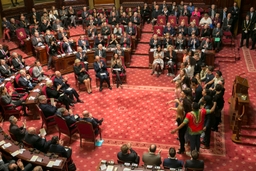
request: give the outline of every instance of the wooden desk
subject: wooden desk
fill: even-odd
[[[48,57],[46,47],[45,46],[43,47],[35,47],[36,55],[37,60],[39,60],[42,66],[43,65],[47,65],[48,61]]]
[[[33,49],[32,43],[31,39],[25,39],[24,42],[25,47],[24,52],[29,56],[31,56],[33,53],[32,49]]]
[[[203,53],[205,53],[205,61],[206,65],[210,66],[214,66],[215,55],[215,51],[213,50],[207,50]],[[177,61],[175,62],[179,63],[182,63],[183,61],[183,50],[181,51],[176,50],[178,51],[176,51],[177,55]],[[151,66],[154,60],[153,54],[155,53],[151,51],[150,50],[149,48],[149,66],[151,69]]]
[[[60,57],[54,56],[53,59],[54,67],[56,71],[60,71],[62,75],[63,74],[73,72],[73,65],[76,58],[75,54],[71,54],[64,57]],[[87,59],[88,65],[89,69],[93,69],[93,65],[95,58],[95,54],[94,56],[95,51],[87,51],[86,56],[87,54],[88,60]],[[128,48],[124,50],[124,55],[125,63],[126,67],[129,67],[131,60],[131,50],[132,49]],[[112,56],[113,58],[113,51],[109,50],[111,49],[106,49],[106,62],[108,67],[110,67],[111,61]]]
[[[20,159],[25,162],[28,163],[28,162],[35,166],[42,166],[43,168],[43,170],[60,171],[61,171],[65,170],[66,162],[67,159],[65,158],[60,157],[53,159],[51,159],[43,154],[44,153],[35,154],[31,154],[31,153],[27,147],[24,147],[25,151],[21,154],[19,154],[13,158],[18,159]],[[11,140],[5,139],[3,131],[1,134],[0,132],[0,141],[4,140],[6,144],[7,143],[13,144],[10,147],[3,149],[1,145],[0,150],[3,154],[4,155],[10,156],[12,153],[20,149],[20,147],[14,144]],[[54,161],[57,160],[62,160],[62,163],[61,161],[60,166],[53,166],[52,168],[46,167],[49,162],[50,161]],[[30,160],[33,156],[33,155],[37,156],[43,159],[42,162],[35,161],[35,162],[30,161]]]
[[[112,166],[114,167],[113,171],[115,171],[115,167],[116,169],[116,171],[123,171],[125,168],[130,169],[131,169],[131,166],[127,167],[122,164],[113,164],[115,165],[110,165],[108,166]],[[138,167],[133,169],[134,171],[138,170],[136,171],[152,171],[152,169],[148,169],[143,167],[144,166],[138,166]],[[105,165],[100,163],[97,168],[96,171],[106,171],[107,169],[102,170],[100,169],[101,165]],[[164,171],[164,169],[162,168],[158,169],[156,170],[158,171]]]

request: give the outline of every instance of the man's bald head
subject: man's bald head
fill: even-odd
[[[30,134],[36,134],[36,130],[35,127],[29,127],[27,131],[29,135]]]

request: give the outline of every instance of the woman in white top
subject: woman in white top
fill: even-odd
[[[204,14],[204,17],[200,20],[199,25],[205,25],[206,24],[211,25],[212,23],[212,19],[207,15],[209,14]]]
[[[222,72],[219,70],[217,70],[215,74],[215,77],[213,78],[214,79],[207,83],[210,85],[211,83],[212,85],[210,89],[213,90],[214,90],[216,85],[219,84],[220,80],[223,84],[224,80],[222,76]]]
[[[157,77],[159,77],[164,67],[164,62],[163,60],[164,56],[164,52],[162,50],[160,45],[159,45],[154,53],[154,60],[152,66],[152,71],[151,75],[153,75],[156,70],[157,74]]]
[[[118,23],[117,23],[115,27],[113,32],[114,34],[114,35],[118,36],[122,36],[122,31],[123,31],[121,27],[120,27]]]

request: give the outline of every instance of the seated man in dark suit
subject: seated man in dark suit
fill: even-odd
[[[2,46],[4,45],[0,44],[0,59],[5,59],[5,58],[10,56],[10,52],[8,51],[7,46]]]
[[[95,61],[93,65],[94,67],[94,69],[96,73],[96,77],[100,79],[100,86],[99,91],[102,91],[102,86],[104,81],[106,81],[108,85],[108,87],[111,91],[112,89],[112,87],[110,85],[109,73],[108,73],[106,64],[105,63],[103,60],[101,60],[99,56],[96,56],[95,59]]]
[[[117,156],[118,160],[120,160],[124,162],[128,162],[135,163],[139,164],[140,158],[137,154],[131,147],[130,143],[126,144],[124,144],[121,146],[121,150],[122,151],[118,152]]]
[[[105,46],[106,43],[101,34],[98,34],[94,41],[94,47],[97,48],[100,43],[102,46]]]
[[[99,120],[99,119],[93,117],[92,114],[87,111],[83,111],[82,116],[83,114],[83,118],[80,118],[80,120],[83,120],[92,124],[93,128],[95,132],[95,134],[96,136],[99,132],[99,125],[101,125],[103,121],[103,118]]]
[[[164,29],[164,34],[165,34],[169,33],[171,36],[175,36],[176,34],[175,28],[173,26],[172,27],[170,22],[168,22],[166,27]]]
[[[147,165],[160,166],[161,164],[162,163],[160,153],[161,155],[161,150],[157,153],[159,154],[155,154],[156,150],[156,148],[157,148],[155,144],[151,144],[153,145],[150,145],[149,150],[147,153],[144,153],[142,159],[144,163],[144,165]]]
[[[121,49],[121,45],[119,44],[116,45],[116,50],[114,50],[114,55],[116,53],[120,56],[124,56],[124,51],[125,50]]]
[[[15,52],[13,52],[12,55],[12,62],[13,68],[17,71],[24,68],[25,66],[25,62],[23,58],[22,59],[21,55],[19,55]]]
[[[28,89],[33,89],[33,88],[36,84],[37,83],[32,83],[31,81],[32,79],[30,75],[26,75],[26,71],[24,70],[20,70],[20,74],[19,83],[20,85],[27,88]]]
[[[39,47],[44,45],[44,43],[43,45],[44,41],[43,37],[40,36],[38,32],[35,32],[34,35],[35,36],[31,38],[32,44],[34,47],[38,46]]]
[[[128,26],[127,26],[125,31],[128,35],[133,36],[136,34],[136,31],[132,24],[132,22],[129,22]]]
[[[141,21],[142,20],[138,17],[138,13],[136,12],[135,11],[133,16],[131,16],[130,20],[133,24],[140,25]]]
[[[34,148],[36,148],[38,150],[46,153],[48,150],[51,143],[51,141],[46,141],[46,140],[42,134],[41,136],[43,137],[38,136],[37,132],[36,134],[36,129],[33,127],[29,127],[27,131],[27,134],[25,136],[24,141],[30,145]]]
[[[45,117],[46,118],[47,118],[56,114],[57,110],[57,107],[54,106],[48,103],[47,104],[47,99],[45,95],[40,95],[38,98],[39,102],[39,106],[43,113]]]
[[[34,35],[36,31],[37,32],[40,33],[41,31],[38,24],[34,24],[36,25],[31,29],[31,35]]]
[[[151,38],[149,43],[150,47],[151,48],[155,48],[159,46],[161,46],[161,41],[162,40],[158,39],[158,35],[156,33],[155,35],[154,33],[153,38]]]
[[[120,42],[121,46],[126,48],[127,46],[129,48],[131,45],[131,38],[127,36],[127,34],[128,33],[124,32],[122,37],[121,38]]]
[[[73,149],[69,148],[63,146],[63,141],[58,139],[60,138],[57,136],[53,136],[51,140],[51,144],[49,149],[48,152],[57,154],[61,156],[61,157],[70,158],[72,154],[72,150]]]
[[[74,50],[75,42],[74,43],[73,39],[67,39],[67,37],[65,37],[64,36],[63,41],[62,47],[64,52],[67,53],[73,53],[71,52],[76,51]]]
[[[18,121],[16,117],[12,116],[10,116],[9,119],[10,124],[9,128],[9,132],[12,133],[13,136],[15,137],[16,141],[20,142],[24,139],[26,132],[26,124],[27,123],[23,122],[23,126],[19,127],[18,128],[17,121]]]
[[[72,111],[73,110],[68,110],[65,108],[60,108],[59,111],[61,115],[65,120],[67,124],[70,129],[74,128],[75,126],[74,124],[79,120],[80,120],[79,116],[78,115],[74,115]]]
[[[1,63],[0,68],[1,75],[3,75],[5,77],[10,77],[12,74],[11,68],[14,66],[10,67],[11,66],[7,65],[4,59],[1,59],[0,62]]]
[[[88,37],[90,37],[94,38],[97,34],[97,30],[95,25],[89,25],[87,28],[87,33]]]
[[[84,35],[81,35],[78,41],[78,46],[82,48],[84,50],[90,49],[90,45],[88,41],[88,40],[85,39]]]
[[[54,86],[56,87],[60,86],[60,87],[59,91],[60,90],[69,96],[69,97],[74,103],[74,95],[77,100],[77,102],[83,103],[83,101],[79,99],[79,95],[75,89],[71,88],[69,84],[67,83],[68,79],[67,77],[63,77],[59,71],[55,71],[55,73]]]
[[[109,27],[108,27],[106,22],[105,21],[102,25],[101,29],[101,33],[103,36],[107,36],[111,34],[111,31]]]
[[[31,163],[29,163],[25,166],[24,166],[22,161],[20,160],[22,159],[18,159],[16,163],[14,160],[11,160],[11,162],[9,162],[7,170],[10,171],[15,171],[19,170],[24,171],[30,171],[34,168],[33,167]]]
[[[208,50],[212,50],[213,46],[212,45],[212,41],[211,43],[210,38],[207,37],[206,39],[202,41],[200,46],[202,50],[203,49]]]
[[[175,148],[171,147],[169,150],[169,157],[165,159],[164,158],[163,165],[164,167],[171,168],[176,168],[174,169],[178,168],[182,168],[183,166],[183,161],[177,159],[176,156],[176,152]]]
[[[192,160],[186,160],[185,167],[186,168],[190,168],[194,169],[192,168],[200,169],[204,169],[204,161],[202,160],[198,160],[199,154],[196,150],[193,150],[191,153]]]
[[[103,46],[104,45],[100,44],[99,43],[98,48],[99,49],[95,50],[95,56],[100,56],[98,57],[106,58],[106,52],[103,48]]]
[[[119,17],[115,15],[117,14],[113,11],[112,10],[112,15],[109,17],[108,22],[110,25],[115,26],[118,22],[119,24]]]
[[[196,37],[195,34],[192,34],[192,35],[188,42],[188,47],[192,50],[194,50],[198,48],[200,44],[199,45],[199,41]]]

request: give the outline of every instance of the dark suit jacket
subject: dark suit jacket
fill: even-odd
[[[23,66],[24,65],[25,67],[25,63],[23,62],[22,61],[22,57],[19,55],[18,57],[20,61],[20,64],[14,57],[12,60],[12,64],[15,70],[19,70],[22,69],[20,65],[21,62]]]
[[[185,164],[185,168],[204,168],[204,161],[202,160],[187,160]]]
[[[208,43],[208,47],[206,48],[204,48],[205,43],[206,45],[206,40],[204,40],[200,43],[202,44],[200,45],[202,49],[211,50],[212,50],[213,46],[212,47],[212,42],[210,40]]]
[[[183,166],[183,161],[176,159],[166,158],[165,160],[164,158],[163,165],[164,167],[173,168],[182,168]]]
[[[120,43],[122,47],[125,47],[126,44],[126,47],[130,47],[131,42],[131,38],[127,37],[126,36],[126,41],[124,41],[124,37],[121,37]]]
[[[39,39],[40,37],[41,41],[39,41],[35,38],[37,37],[32,37],[31,39],[33,47],[34,46],[39,46],[37,45],[41,42],[42,43],[44,43],[44,41],[43,37],[40,36]]]
[[[87,26],[94,25],[96,26],[98,22],[95,20],[90,20],[88,19],[86,23]]]
[[[109,27],[107,26],[103,26],[101,29],[101,34],[105,36],[106,35],[110,35],[111,31]]]
[[[128,25],[128,24],[130,20],[128,17],[121,17],[120,22],[120,23],[124,25]]]
[[[76,55],[76,59],[78,59],[83,62],[86,61],[87,61],[88,57],[87,57],[85,52],[81,52],[81,56],[79,52],[77,52]]]
[[[47,118],[51,116],[55,115],[56,111],[57,113],[57,108],[56,107],[51,105],[52,104],[45,103],[47,104],[41,104],[40,102],[39,106],[43,113],[46,119]]]
[[[256,21],[256,12],[253,12],[252,18],[251,16],[251,12],[247,12],[247,15],[249,15],[251,23],[254,24]]]
[[[31,30],[31,35],[34,35],[35,31],[36,32],[40,33],[41,31],[39,27],[36,29],[34,26]]]
[[[201,31],[201,33],[200,37],[210,37],[211,35],[211,31],[208,27],[208,29],[204,29],[204,27]]]
[[[63,117],[65,120],[69,128],[71,128],[71,125],[77,122],[77,121],[74,116],[75,115],[70,115],[70,114],[66,116],[63,116]]]
[[[177,54],[173,49],[172,54],[172,61],[175,65],[177,61]],[[168,61],[170,58],[170,54],[168,50],[165,55],[165,57]]]
[[[68,44],[69,44],[70,47],[73,51],[75,44],[74,42],[67,42],[69,43],[67,44],[65,41],[62,45],[63,50],[66,54],[68,51]]]
[[[87,18],[89,14],[88,11],[82,11],[81,15],[82,19],[86,19]]]
[[[2,75],[3,75],[7,77],[11,76],[11,71],[9,66],[7,64],[4,65],[4,67],[2,65],[0,65],[0,71]],[[5,68],[4,68],[5,67]]]
[[[69,85],[65,82],[63,81],[63,77],[61,76],[62,77],[58,77],[56,76],[54,80],[54,86],[57,87],[59,86],[57,85],[61,85],[60,91],[61,90],[63,90],[64,91],[69,88]]]
[[[2,52],[1,50],[0,53],[0,59],[4,59],[7,55],[9,58],[10,55],[10,53],[9,50],[7,54],[6,51],[8,50],[6,46],[3,46],[3,49],[5,53],[5,56]]]
[[[118,151],[117,157],[118,159],[125,162],[129,162],[138,163],[138,156],[136,152],[131,148],[130,149],[130,153],[126,154],[124,154],[120,151],[119,153]]]
[[[58,24],[55,23],[52,25],[52,29],[57,32],[58,26],[59,24],[59,27],[63,27],[62,23],[61,22]]]
[[[40,30],[45,33],[47,31],[45,30],[51,29],[51,25],[48,25],[48,23],[44,24],[45,23],[41,23],[40,26]]]
[[[117,25],[115,24],[119,23],[119,17],[115,16],[110,16],[108,19],[108,23],[111,25]],[[115,19],[115,20],[114,21],[114,19]]]
[[[131,27],[131,28],[127,26],[125,31],[128,35],[132,35],[131,36],[136,34],[136,31],[134,27]]]
[[[188,27],[188,35],[191,36],[193,31],[192,27]],[[199,35],[199,31],[197,27],[194,27],[196,37],[197,36]]]
[[[217,31],[217,28],[214,28],[212,32],[212,37],[220,37],[221,38],[223,34],[223,32],[222,28],[219,28]],[[216,34],[219,33],[218,35]]]
[[[98,37],[96,37],[94,43],[94,47],[97,48],[98,48],[98,45],[101,44],[103,45],[101,46],[105,46],[106,43],[103,37],[101,41],[100,41]]]
[[[29,87],[30,80],[26,79],[28,80],[26,80],[21,76],[20,75],[19,82],[23,87]]]
[[[141,20],[137,15],[136,19],[137,17],[137,21],[135,21],[135,17],[133,15],[130,19],[130,20],[133,24],[140,25],[141,21]]]
[[[215,18],[216,10],[216,9],[213,10],[213,12],[211,8],[210,7],[208,14],[211,19],[212,14],[212,12]]]
[[[58,32],[57,37],[58,40],[63,40],[63,36],[61,32]],[[68,37],[68,36],[67,32],[63,32],[65,37],[69,38]]]
[[[85,45],[83,45],[82,40],[80,39],[78,40],[78,46],[82,47],[83,50],[85,50],[85,47],[86,47],[86,49],[89,49],[90,48],[90,45],[89,43],[88,40],[83,40],[85,44]],[[84,46],[85,46],[85,47]]]
[[[165,37],[162,43],[163,47],[166,48],[167,48],[168,45],[172,45],[172,39],[170,38],[167,40]]]
[[[161,156],[158,154],[159,155],[149,153],[149,152],[145,153],[144,152],[142,159],[145,165],[147,165],[160,166],[162,162],[161,160]]]
[[[56,38],[53,36],[55,35],[49,34],[51,35],[45,35],[44,37],[45,41],[49,46],[50,44],[50,39]]]
[[[190,49],[194,49],[193,48],[194,43],[190,43],[192,42],[192,39],[188,40],[188,46]],[[199,41],[196,37],[195,39],[196,41],[195,45],[195,49],[196,49],[200,46]]]
[[[160,39],[157,39],[157,42],[155,43],[153,38],[151,38],[149,43],[150,47],[151,48],[152,48],[156,47],[160,45],[161,47],[162,44]]]
[[[26,129],[22,127],[19,128],[17,125],[10,124],[9,130],[14,136],[18,142],[21,142],[24,138],[25,137]]]
[[[119,56],[124,56],[124,50],[122,49],[121,48],[119,52],[116,48],[116,50],[114,50],[114,54],[115,53],[119,54]]]
[[[45,152],[47,152],[51,143],[51,141],[47,141],[39,136],[34,134],[28,134],[28,132],[25,136],[24,141],[40,151]]]
[[[183,35],[184,36],[188,34],[188,28],[185,26],[181,27],[183,26],[179,26],[178,29],[178,33],[182,33]]]
[[[100,73],[106,73],[108,75],[107,67],[105,62],[102,60],[99,61],[103,63],[103,66],[100,68],[97,62],[94,62],[93,65],[94,69],[96,73],[96,76],[99,77],[100,77]]]
[[[172,36],[173,36],[177,33],[176,32],[174,27],[169,28],[165,27],[164,30],[164,34],[168,33]]]
[[[68,151],[70,151],[71,150],[66,151],[65,147],[62,146],[58,144],[51,144],[49,148],[49,152],[52,153],[60,154],[63,158],[64,157],[69,158],[70,157],[72,153]]]
[[[179,17],[180,15],[180,11],[178,9],[176,12],[176,17]],[[175,16],[175,11],[174,10],[172,11],[171,12],[170,14]]]
[[[106,51],[102,49],[101,52],[101,57],[106,58]],[[99,56],[99,49],[95,50],[95,54],[94,52],[95,56]]]
[[[97,29],[95,28],[93,28],[92,31],[89,29],[87,29],[87,33],[88,37],[92,37],[93,34],[93,32],[95,37],[97,34]]]
[[[48,98],[54,98],[58,99],[60,94],[59,93],[55,87],[54,86],[50,88],[51,87],[48,87],[46,89],[46,93]]]
[[[232,18],[228,20],[227,19],[226,17],[223,22],[222,29],[226,31],[229,31],[231,29],[227,26],[229,25],[232,26],[233,20]]]

